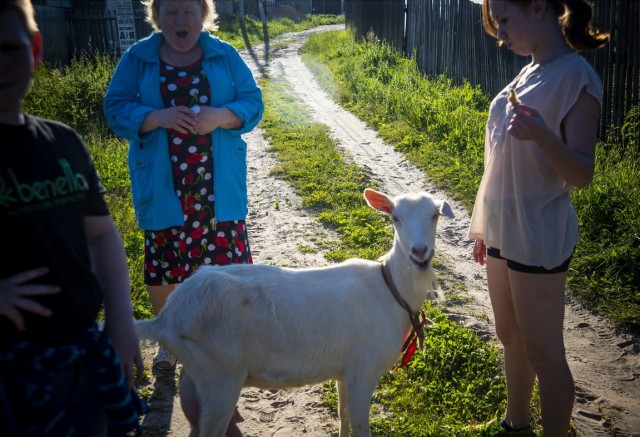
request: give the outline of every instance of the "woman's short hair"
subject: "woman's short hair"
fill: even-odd
[[[212,0],[191,0],[200,2],[202,10],[203,28],[209,31],[215,31],[219,28],[216,23],[218,16],[215,9],[215,6]],[[160,5],[163,0],[143,0],[142,2],[145,7],[146,13],[146,21],[156,30],[160,31],[159,22],[159,13]]]

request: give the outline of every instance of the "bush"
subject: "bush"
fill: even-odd
[[[598,142],[596,169],[592,183],[584,189],[574,191],[573,201],[578,214],[582,239],[577,248],[570,277],[572,284],[582,298],[626,328],[637,330],[640,310],[640,233],[640,163],[637,158],[640,147],[638,139],[640,108],[636,107],[628,113],[625,124],[620,128],[611,129],[606,142]]]

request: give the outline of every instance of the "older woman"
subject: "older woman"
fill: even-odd
[[[137,42],[122,57],[106,92],[104,109],[107,121],[115,133],[130,140],[129,163],[133,199],[138,225],[145,230],[145,255],[144,278],[154,312],[158,313],[173,289],[203,264],[252,263],[245,223],[247,211],[246,164],[247,145],[240,136],[254,128],[260,120],[264,109],[261,93],[248,67],[231,45],[210,34],[216,14],[211,0],[147,0],[147,19],[157,31]],[[187,376],[181,379],[181,395],[185,412],[194,425],[197,418],[197,403],[192,402],[196,392]],[[153,365],[159,369],[174,369],[176,358],[161,347]]]

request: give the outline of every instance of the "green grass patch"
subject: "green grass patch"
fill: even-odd
[[[367,206],[362,193],[366,187],[376,187],[363,170],[352,164],[347,163],[336,148],[327,126],[313,122],[306,112],[294,98],[287,94],[287,83],[282,79],[275,78],[263,83],[266,109],[262,124],[280,164],[271,171],[294,185],[296,191],[301,197],[303,206],[314,212],[323,224],[336,230],[341,236],[340,244],[327,253],[327,259],[342,260],[352,257],[374,258],[383,254],[389,247],[390,229],[383,225],[389,223],[382,215]]]
[[[640,107],[635,107],[628,113],[626,122],[622,128],[611,129],[607,141],[598,143],[596,170],[593,182],[585,189],[574,191],[573,202],[578,212],[582,239],[577,248],[570,275],[572,286],[582,298],[625,329],[639,331],[640,299],[640,196],[640,143],[637,138],[640,127]]]
[[[292,32],[297,32],[310,29],[322,25],[340,24],[344,22],[344,15],[316,15],[308,14],[305,20],[297,23],[288,18],[282,18],[275,20],[268,20],[268,36],[270,40],[281,35]],[[219,17],[218,24],[219,28],[215,35],[230,43],[239,49],[246,48],[247,45],[241,31],[241,21],[238,15],[224,15]],[[253,46],[258,45],[265,41],[262,22],[254,17],[245,16],[245,24],[249,45]]]

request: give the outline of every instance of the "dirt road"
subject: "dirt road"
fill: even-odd
[[[615,335],[611,326],[603,319],[592,315],[569,297],[567,301],[565,323],[567,355],[576,382],[577,398],[573,416],[580,436],[640,436],[640,346],[629,339]],[[290,92],[303,102],[316,121],[327,124],[345,156],[367,170],[387,193],[396,194],[407,191],[426,190],[441,198],[448,196],[430,186],[422,172],[411,165],[357,118],[333,102],[321,89],[299,57],[299,48],[310,32],[302,32],[277,38],[282,42],[272,54],[268,70],[270,75],[285,77],[290,84]],[[311,253],[299,251],[299,244],[314,246],[313,241],[336,239],[334,235],[300,207],[300,201],[288,184],[270,175],[269,170],[277,164],[269,153],[260,128],[245,137],[249,146],[250,215],[247,220],[254,259],[258,263],[270,263],[286,266],[318,266],[327,264],[322,252]],[[289,392],[274,392],[252,389],[244,390],[238,405],[245,420],[239,425],[245,436],[337,436],[337,419],[321,404],[321,386],[317,385]],[[470,302],[456,305],[447,304],[446,311],[451,317],[482,335],[493,338],[492,314],[486,288],[484,270],[473,263],[471,256],[471,242],[465,239],[469,217],[460,205],[449,199],[457,219],[441,222],[437,244],[438,255],[441,262],[451,267],[457,281],[463,282]],[[176,394],[176,378],[177,373],[155,373],[149,387],[154,389],[151,404],[152,410],[143,420],[146,436],[178,435],[187,437],[189,428],[180,410]],[[154,349],[147,348],[145,352],[148,366]],[[254,67],[256,76],[260,74],[251,57],[247,56],[247,62]],[[338,28],[332,25],[312,32]]]

